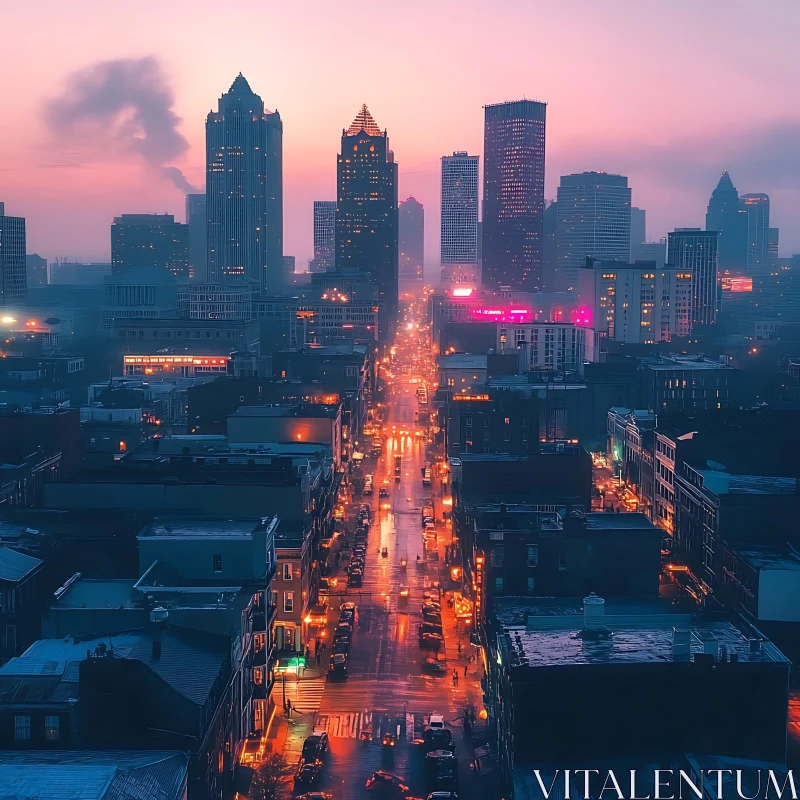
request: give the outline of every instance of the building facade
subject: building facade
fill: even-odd
[[[25,218],[6,216],[4,210],[4,203],[0,202],[0,306],[7,306],[18,303],[26,297],[27,289],[26,264],[26,235]]]
[[[692,273],[691,326],[715,324],[719,307],[720,290],[718,282],[718,232],[687,228],[674,230],[668,234],[668,263],[682,274]]]
[[[482,224],[482,273],[484,283],[492,286],[509,285],[534,291],[541,287],[541,276],[544,199],[546,104],[534,101],[522,100],[485,106],[483,211]]]
[[[28,254],[26,260],[27,286],[30,288],[47,286],[48,282],[48,273],[47,260],[37,254]]]
[[[399,257],[398,280],[406,283],[423,281],[424,249],[424,206],[411,196],[399,204]]]
[[[282,179],[280,167],[282,160],[282,125],[279,114],[265,111],[263,100],[253,92],[245,78],[239,73],[228,92],[221,96],[217,112],[209,113],[206,123],[206,144],[207,164],[206,197],[208,220],[208,277],[214,283],[246,282],[263,289],[282,282]]]
[[[207,271],[208,252],[207,237],[207,229],[208,219],[205,193],[186,194],[185,217],[189,233],[189,251],[188,255],[189,271],[193,278],[204,282],[208,280]]]
[[[520,371],[550,371],[583,373],[584,362],[587,357],[587,331],[590,338],[591,330],[571,323],[534,322],[529,324],[517,323],[497,323],[497,352],[502,353],[518,351],[520,355]]]
[[[736,272],[746,269],[747,264],[747,214],[741,206],[739,196],[727,171],[725,170],[710,198],[707,210],[705,227],[707,231],[717,231],[719,235],[719,268]]]
[[[126,270],[148,268],[161,269],[181,278],[191,278],[192,274],[189,269],[189,230],[188,225],[175,222],[173,214],[124,214],[115,218],[111,230],[112,274],[117,274]]]
[[[556,288],[561,291],[576,291],[579,272],[587,257],[611,260],[628,261],[631,248],[631,191],[625,176],[593,172],[585,172],[561,177],[557,198],[558,213],[556,235],[557,259]]]
[[[205,319],[248,320],[253,317],[253,287],[240,285],[222,284],[190,283],[180,287],[177,293],[177,312],[179,317],[187,319]]]
[[[336,265],[338,269],[356,268],[370,273],[378,288],[380,312],[379,338],[383,342],[389,342],[396,321],[398,305],[398,170],[386,131],[381,131],[364,104],[348,129],[343,132],[337,172],[336,249]]]
[[[768,195],[761,193],[744,194],[740,198],[740,208],[745,212],[746,222],[746,267],[749,275],[762,275],[768,272],[770,267],[769,246],[769,227],[770,204]]]
[[[313,208],[313,231],[314,257],[310,265],[310,272],[323,272],[335,267],[335,235],[336,201],[314,201]]]
[[[453,278],[461,274],[472,275],[471,280],[477,280],[479,276],[478,251],[478,179],[479,157],[469,155],[464,151],[457,151],[451,156],[444,156],[441,160],[441,207],[440,258],[442,283],[462,282]]]
[[[171,318],[175,316],[177,301],[177,280],[168,271],[153,267],[125,271],[104,278],[104,297],[102,327],[104,336],[113,338],[115,320],[152,319],[160,319]]]

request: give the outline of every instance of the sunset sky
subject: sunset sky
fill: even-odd
[[[728,169],[739,192],[766,192],[771,196],[772,225],[781,227],[781,256],[800,251],[800,59],[797,55],[800,13],[798,0],[675,0],[671,2],[514,0],[444,2],[413,0],[366,3],[176,0],[139,0],[135,2],[29,0],[4,4],[0,59],[5,77],[0,130],[0,197],[8,212],[28,219],[28,250],[52,259],[109,260],[111,219],[120,213],[168,212],[183,220],[184,195],[142,156],[106,137],[62,136],[51,112],[70,102],[69,75],[107,60],[155,58],[189,148],[165,163],[181,168],[191,183],[204,186],[204,118],[240,70],[270,109],[279,109],[284,123],[285,251],[304,265],[312,253],[312,201],[335,198],[335,168],[341,132],[365,101],[379,125],[387,129],[400,166],[400,198],[413,194],[426,208],[426,260],[438,262],[439,158],[458,149],[482,155],[482,104],[526,97],[548,102],[546,197],[554,197],[559,175],[588,169],[628,175],[635,204],[648,210],[648,237],[657,239],[676,226],[703,226],[706,203],[723,169]]]

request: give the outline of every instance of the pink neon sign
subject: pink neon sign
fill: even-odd
[[[512,323],[525,323],[534,321],[534,314],[530,307],[504,307],[483,307],[470,310],[474,320],[505,322]]]

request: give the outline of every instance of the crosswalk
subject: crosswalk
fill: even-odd
[[[285,698],[291,701],[293,707],[301,713],[319,710],[326,685],[325,677],[321,677],[307,678],[297,681],[286,681],[285,688]],[[283,697],[283,688],[279,682],[273,690],[275,697]]]
[[[389,732],[409,742],[422,738],[424,728],[429,718],[427,714],[416,712],[405,712],[389,713],[381,711],[364,711],[360,712],[321,714],[317,716],[314,728],[326,731],[331,738],[355,739],[361,737],[362,733],[367,734],[374,740],[380,740],[384,733]]]

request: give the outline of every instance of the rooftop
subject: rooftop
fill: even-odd
[[[701,355],[692,355],[673,354],[666,355],[657,360],[645,359],[640,360],[642,367],[657,371],[696,370],[731,369],[724,363],[720,361],[706,358]]]
[[[0,547],[0,580],[15,582],[19,582],[43,564],[42,560],[29,556],[7,547]]]
[[[106,609],[135,608],[139,607],[133,593],[134,579],[85,579],[78,573],[69,583],[64,585],[58,592],[53,607],[59,609],[81,608],[92,609]]]
[[[24,798],[36,798],[40,800],[127,800],[132,797],[150,800],[180,800],[184,797],[188,773],[188,754],[174,751],[37,751],[5,752],[0,763],[0,800],[20,800]]]
[[[487,355],[479,355],[455,353],[457,354],[441,355],[437,358],[439,368],[458,369],[486,369],[487,365]]]
[[[358,135],[362,130],[371,136],[382,136],[383,132],[379,128],[368,109],[365,103],[361,108],[353,120],[346,132],[347,136]]]
[[[737,475],[715,470],[698,470],[703,477],[704,488],[716,495],[750,494],[773,495],[793,495],[798,493],[797,479],[784,477],[743,475]]]
[[[792,552],[787,552],[774,548],[750,548],[746,549],[736,550],[736,554],[743,560],[754,568],[766,570],[777,570],[800,571],[800,557]]]
[[[339,412],[339,405],[310,404],[301,405],[274,405],[252,406],[241,406],[228,417],[266,417],[281,418],[285,417],[296,418],[335,418]]]
[[[208,519],[174,518],[156,518],[154,522],[144,527],[137,538],[187,539],[224,538],[251,538],[254,532],[260,528],[263,521],[248,519],[212,520]]]

